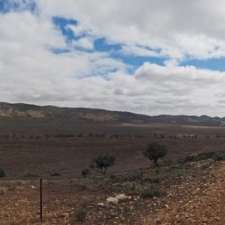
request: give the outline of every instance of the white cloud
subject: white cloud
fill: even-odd
[[[80,39],[73,42],[73,47],[84,48],[82,49],[93,50],[94,48],[94,40],[91,39],[91,38],[83,37],[85,38],[80,38]]]
[[[40,0],[39,14],[34,15],[28,12],[0,14],[0,95],[2,101],[25,102],[40,104],[54,104],[64,106],[91,107],[105,108],[115,110],[123,110],[151,114],[167,113],[172,114],[197,114],[224,115],[225,77],[225,72],[211,71],[189,66],[183,67],[179,65],[177,59],[181,60],[186,55],[196,58],[220,57],[225,55],[225,46],[224,42],[225,32],[224,26],[225,18],[223,3],[218,7],[210,0],[204,1],[196,0],[186,1],[176,0],[172,2],[168,0],[160,1],[140,0],[128,1],[110,0],[102,1],[100,5],[98,0],[66,0],[62,1]],[[74,50],[74,46],[93,51],[93,42],[96,37],[106,37],[109,42],[118,42],[123,44],[122,52],[129,55],[146,56],[158,56],[163,55],[170,56],[168,61],[162,66],[151,63],[146,63],[138,68],[133,74],[128,74],[127,70],[129,66],[118,60],[112,58],[106,53],[82,51]],[[52,22],[52,16],[63,16],[67,18],[80,19],[80,24],[70,27],[74,32],[82,37],[71,46],[66,44],[62,35]],[[50,49],[73,49],[73,50],[63,54],[54,54]],[[150,50],[160,48],[161,51]]]
[[[175,58],[182,58],[187,54],[194,57],[203,58],[225,56],[225,4],[223,0],[218,0],[216,5],[214,0],[192,0],[188,1],[182,0],[175,0],[171,2],[170,0],[133,0],[132,3],[128,0],[108,0],[100,2],[97,0],[68,0],[64,1],[46,0],[40,0],[40,7],[45,15],[59,15],[77,18],[96,33],[106,37],[111,40],[121,42],[127,45],[131,44],[132,46],[137,44],[154,48],[162,48],[162,53]]]
[[[158,52],[154,50],[149,49],[144,46],[130,45],[123,45],[121,51],[124,54],[136,56],[147,57],[161,57],[161,56],[160,52]]]
[[[75,100],[81,92],[79,86],[82,82],[82,77],[89,77],[103,73],[107,74],[115,70],[122,72],[126,70],[126,66],[119,61],[109,58],[106,54],[100,53],[89,53],[78,51],[74,51],[63,54],[55,54],[49,50],[52,48],[67,48],[62,35],[54,26],[50,20],[43,19],[43,17],[37,17],[29,13],[26,12],[22,13],[12,13],[0,15],[0,95],[2,100],[9,101],[25,101],[41,103],[50,103],[55,98],[55,102],[63,104],[61,101],[66,99],[73,105]],[[94,88],[88,87],[87,92]],[[72,95],[74,99],[72,104]]]

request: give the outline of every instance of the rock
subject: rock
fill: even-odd
[[[107,198],[106,202],[107,201],[109,203],[117,204],[122,201],[124,201],[130,199],[131,199],[131,197],[124,194],[119,194],[114,197],[111,197]]]
[[[119,201],[123,201],[129,199],[129,197],[124,194],[118,194],[118,196],[117,194],[115,198],[119,199],[117,200]]]
[[[117,198],[113,197],[109,197],[105,200],[109,203],[114,204],[118,204],[119,202],[119,200]]]
[[[102,207],[106,206],[105,205],[105,204],[101,202],[102,203],[98,203],[97,206]]]
[[[5,187],[1,187],[0,190],[0,195],[3,195],[9,190]]]
[[[169,205],[167,204],[165,204],[165,208],[169,209]]]

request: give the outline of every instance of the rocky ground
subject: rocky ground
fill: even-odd
[[[181,190],[182,196],[178,196],[179,191],[177,192],[172,192],[171,198],[165,206],[164,208],[158,209],[154,215],[149,215],[145,223],[147,225],[159,224],[168,225],[196,225],[200,224],[205,225],[220,225],[225,224],[225,163],[221,163],[212,170],[210,175],[205,177],[205,181],[198,184],[190,184],[186,182],[177,188]],[[188,187],[193,186],[193,189]]]
[[[78,224],[93,225],[111,225],[115,224],[128,225],[193,225],[214,225],[225,224],[225,208],[224,204],[225,200],[225,162],[222,161],[218,162],[210,159],[196,162],[190,162],[183,164],[164,166],[159,169],[152,168],[133,172],[122,176],[113,176],[105,178],[99,177],[94,177],[78,180],[53,180],[44,182],[44,216],[43,225],[74,225]],[[39,194],[38,181],[16,181],[2,180],[0,190],[0,225],[34,225],[41,224],[39,218]]]

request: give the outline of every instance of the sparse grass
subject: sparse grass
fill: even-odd
[[[223,151],[214,151],[212,152],[206,152],[194,154],[192,154],[186,157],[183,161],[186,162],[193,162],[205,160],[212,159],[216,161],[220,161],[225,160],[225,152]]]
[[[82,207],[77,209],[76,209],[72,218],[72,221],[71,221],[73,225],[73,221],[74,222],[84,223],[86,219],[87,215],[87,209]]]
[[[154,186],[150,186],[144,187],[143,188],[140,192],[140,196],[143,198],[147,198],[160,197],[161,195],[160,188],[157,184],[157,187],[155,184]]]
[[[143,179],[145,183],[146,182],[155,184],[159,184],[160,182],[160,178],[158,177],[150,177],[152,178],[147,177]]]
[[[187,171],[183,168],[177,168],[173,170],[173,173],[175,177],[181,177],[185,176],[186,172]]]

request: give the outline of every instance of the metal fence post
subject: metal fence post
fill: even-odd
[[[43,219],[43,180],[41,177],[40,182],[40,219],[42,225]]]

